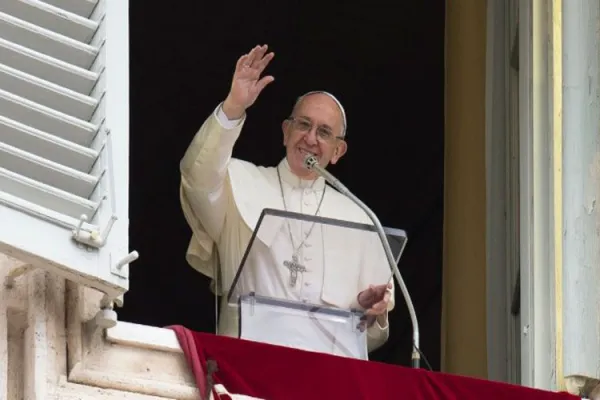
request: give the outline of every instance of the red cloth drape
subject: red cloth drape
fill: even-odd
[[[214,375],[215,382],[220,383],[231,393],[242,394],[269,400],[382,399],[400,399],[423,400],[443,399],[478,400],[506,399],[515,400],[573,400],[579,398],[566,393],[556,393],[478,379],[431,372],[421,369],[414,369],[373,362],[369,362],[310,352],[192,331],[180,326],[172,327],[175,331],[197,380],[200,391],[204,394],[206,364],[207,360],[215,360],[219,369]]]

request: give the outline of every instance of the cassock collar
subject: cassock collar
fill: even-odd
[[[302,179],[297,176],[291,171],[287,158],[284,158],[278,165],[282,181],[284,182],[293,188],[300,188],[318,191],[322,191],[325,185],[325,179],[319,176],[316,180]]]

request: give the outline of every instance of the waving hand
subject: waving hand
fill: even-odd
[[[274,81],[274,77],[269,75],[261,77],[263,72],[274,56],[273,52],[267,53],[268,45],[254,47],[248,54],[244,54],[238,59],[232,81],[230,91],[223,105],[223,110],[229,119],[236,119],[241,117],[244,113],[256,100],[264,88],[270,83]]]

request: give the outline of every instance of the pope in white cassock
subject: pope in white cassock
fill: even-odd
[[[257,46],[238,60],[228,96],[205,121],[181,160],[181,203],[184,214],[193,234],[187,253],[187,262],[201,273],[212,278],[213,287],[222,297],[221,314],[218,323],[218,334],[239,337],[238,312],[227,304],[227,295],[261,213],[266,208],[277,209],[335,219],[371,224],[366,214],[349,199],[327,185],[324,179],[304,167],[304,161],[308,154],[315,154],[321,167],[337,163],[347,151],[345,113],[339,101],[331,94],[319,91],[306,94],[298,99],[289,118],[283,120],[282,127],[286,157],[275,167],[261,167],[231,157],[233,148],[242,130],[247,110],[256,100],[263,89],[275,79],[271,76],[260,76],[274,56],[265,46]],[[257,235],[263,244],[250,262],[260,264],[262,268],[258,279],[264,295],[344,309],[357,308],[365,311],[367,317],[362,326],[366,331],[368,352],[380,347],[389,337],[388,312],[394,308],[394,287],[392,278],[373,282],[369,271],[373,262],[386,263],[384,253],[364,263],[364,257],[348,263],[335,263],[329,253],[353,255],[351,249],[358,246],[341,237],[325,239],[322,229],[312,229],[307,222],[304,227],[282,223],[274,234]],[[300,277],[290,285],[289,264],[282,261],[301,258],[305,269],[299,272]],[[287,336],[299,335],[297,347],[303,348],[302,341],[300,330],[288,327]],[[279,329],[283,327],[268,327],[264,329]]]

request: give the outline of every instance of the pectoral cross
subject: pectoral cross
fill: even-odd
[[[284,261],[282,264],[290,270],[290,282],[289,282],[291,287],[295,287],[297,280],[298,276],[298,272],[306,272],[306,267],[300,264],[297,255],[292,255],[292,261]]]

